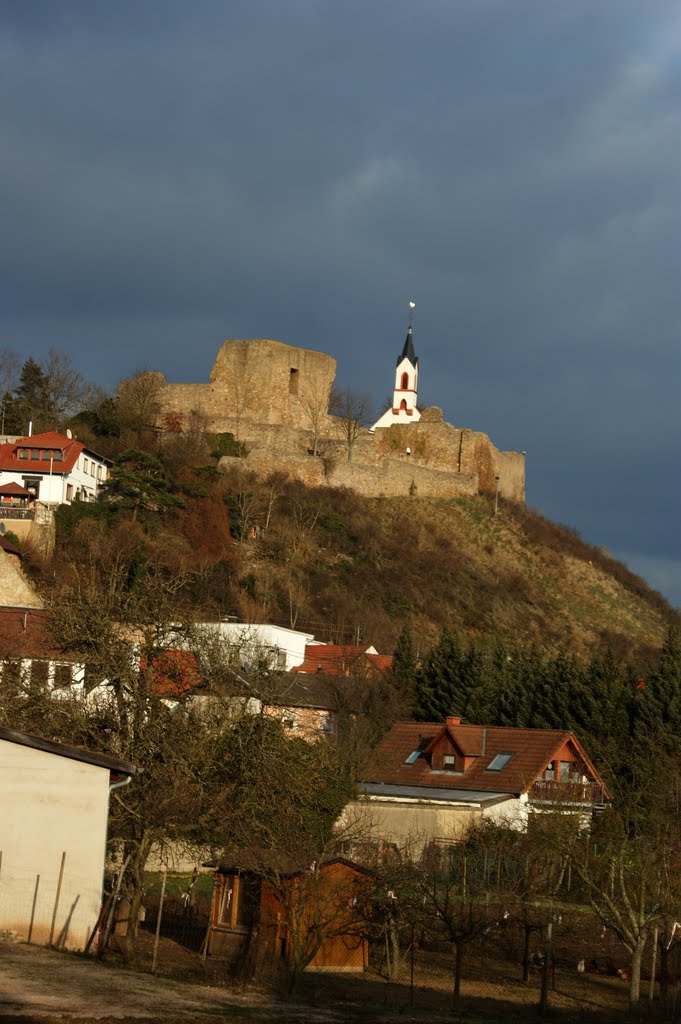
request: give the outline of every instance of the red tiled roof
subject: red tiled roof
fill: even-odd
[[[0,607],[0,658],[26,658],[63,659],[64,655],[54,644],[49,631],[50,613],[44,610],[9,607]]]
[[[154,691],[157,696],[167,696],[178,697],[201,684],[202,678],[196,656],[192,651],[173,649],[169,649],[160,653],[152,659],[152,680]],[[143,671],[147,666],[146,659],[142,658],[140,662],[140,667]]]
[[[524,729],[507,727],[485,727],[474,725],[446,725],[442,723],[408,723],[396,723],[374,752],[371,760],[362,773],[360,781],[393,785],[506,793],[524,793],[529,789],[550,762],[567,743],[571,744],[595,782],[603,782],[575,737],[567,730]],[[443,738],[449,738],[463,755],[475,756],[473,763],[462,773],[447,770],[435,771],[431,769],[426,751],[430,752]],[[488,766],[498,753],[513,753],[508,763],[498,771],[490,771]],[[417,750],[424,752],[411,764],[405,764],[408,757]]]
[[[15,442],[0,445],[0,471],[13,472],[26,472],[29,468],[31,473],[49,473],[50,460],[19,459],[18,450],[26,448],[47,451],[60,451],[63,457],[58,461],[52,460],[52,475],[68,474],[73,468],[81,452],[86,451],[105,463],[110,464],[108,460],[91,451],[81,442],[52,431],[17,439]]]
[[[309,674],[321,672],[327,675],[350,675],[357,671],[366,673],[367,669],[385,672],[392,662],[392,658],[388,656],[367,653],[369,647],[349,645],[309,644],[305,648],[305,660],[300,666],[294,667],[291,671]]]
[[[0,495],[11,495],[23,497],[30,497],[32,493],[15,482],[10,482],[0,487]]]

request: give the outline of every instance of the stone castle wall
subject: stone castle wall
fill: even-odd
[[[220,348],[208,384],[165,384],[159,397],[165,413],[185,418],[197,409],[211,420],[212,429],[218,431],[231,429],[226,423],[237,424],[237,434],[241,434],[241,425],[247,434],[260,424],[306,428],[315,420],[320,427],[326,424],[330,394],[335,376],[336,361],[328,355],[264,339],[226,341]]]
[[[497,450],[486,434],[447,424],[438,408],[424,409],[420,421],[360,432],[349,459],[339,420],[327,412],[335,371],[335,360],[326,355],[264,339],[227,341],[221,346],[208,384],[169,384],[164,379],[158,396],[162,410],[159,422],[180,430],[197,411],[207,419],[211,432],[232,432],[248,451],[245,459],[222,459],[223,469],[234,462],[259,473],[284,472],[314,486],[346,486],[366,496],[397,496],[411,493],[423,497],[459,497],[495,491],[497,476],[501,496],[523,503],[525,495],[525,455]]]

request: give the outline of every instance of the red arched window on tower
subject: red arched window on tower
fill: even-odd
[[[401,381],[400,390],[407,390],[409,385],[409,380],[408,375],[406,372],[402,374]]]
[[[405,399],[402,399],[402,400],[400,404],[400,410],[402,410],[406,411],[407,409],[407,403]]]

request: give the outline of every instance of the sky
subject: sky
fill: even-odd
[[[0,0],[0,347],[41,359],[51,345],[68,353],[84,375],[108,389],[139,368],[159,369],[174,382],[206,382],[219,346],[229,337],[267,337],[334,355],[338,384],[373,394],[377,417],[393,385],[394,364],[404,342],[409,300],[415,301],[414,340],[420,363],[419,406],[438,405],[453,424],[487,432],[498,449],[527,451],[527,502],[627,563],[677,605],[681,605],[681,216],[681,6],[673,0],[185,0]]]

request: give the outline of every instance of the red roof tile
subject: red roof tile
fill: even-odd
[[[53,475],[68,474],[73,468],[81,452],[86,451],[108,465],[110,461],[92,452],[81,442],[53,431],[17,439],[15,442],[0,445],[0,471],[13,472],[26,472],[29,467],[31,473],[47,473],[51,471]],[[46,451],[60,451],[62,456],[59,461],[20,459],[18,455],[19,450],[25,448]]]
[[[52,640],[49,629],[50,615],[48,611],[37,609],[26,609],[11,607],[0,607],[0,659],[9,658],[63,659],[63,655]]]
[[[371,759],[361,775],[361,781],[393,785],[508,793],[524,793],[529,789],[551,760],[557,756],[566,743],[570,744],[595,782],[602,783],[601,779],[575,737],[567,730],[526,729],[438,723],[409,723],[396,723],[374,752]],[[441,741],[451,741],[459,753],[475,758],[465,771],[433,770],[430,764],[430,754]],[[501,753],[512,753],[512,757],[500,771],[489,770],[489,766],[495,756]],[[404,763],[411,754],[419,750],[423,753],[411,764]]]
[[[294,667],[291,671],[311,674],[322,672],[328,675],[350,675],[355,674],[364,675],[368,672],[386,672],[392,662],[392,657],[368,653],[369,648],[365,646],[320,644],[308,644],[305,648],[305,660],[300,666]]]
[[[169,649],[161,652],[152,659],[152,680],[154,691],[157,696],[178,697],[201,684],[202,678],[196,656],[192,651]],[[146,659],[142,658],[140,662],[140,667],[143,671],[147,666]]]

